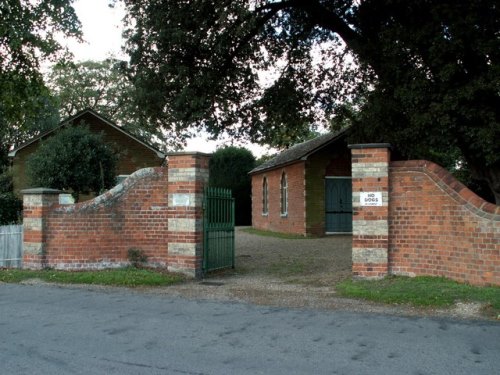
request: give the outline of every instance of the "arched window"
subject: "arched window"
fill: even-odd
[[[268,182],[267,177],[265,177],[263,178],[262,189],[262,214],[267,216],[269,208],[268,197]]]
[[[281,214],[282,216],[286,216],[288,212],[288,188],[287,177],[285,172],[283,172],[281,178],[280,188],[281,192]]]

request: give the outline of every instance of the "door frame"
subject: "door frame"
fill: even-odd
[[[326,180],[331,179],[336,179],[351,180],[352,182],[352,176],[325,176],[324,181],[325,179],[324,186],[324,207],[323,207],[325,214],[325,229],[324,231],[326,235],[347,234],[352,234],[352,230],[351,232],[328,232],[326,226],[326,193],[327,195],[326,188]],[[351,191],[351,202],[352,200],[352,189]]]

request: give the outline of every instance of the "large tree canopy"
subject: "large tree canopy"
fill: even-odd
[[[233,135],[244,135],[257,142],[283,146],[307,136],[310,126],[322,119],[327,120],[345,103],[360,111],[353,121],[358,139],[365,141],[387,141],[393,143],[404,157],[428,157],[445,149],[458,149],[463,163],[467,163],[476,178],[486,180],[500,203],[500,154],[499,95],[500,11],[496,0],[474,0],[459,2],[452,0],[284,0],[280,1],[248,0],[133,1],[124,0],[128,13],[127,49],[130,54],[133,78],[139,93],[138,100],[148,117],[167,127],[174,123],[177,129],[186,129],[190,126],[206,127],[214,136],[226,131]]]
[[[152,126],[144,117],[133,99],[135,89],[126,75],[127,62],[112,58],[101,61],[65,62],[54,65],[47,76],[47,85],[50,89],[59,110],[60,117],[65,118],[71,116],[84,109],[90,108],[115,122],[131,133],[150,144],[154,144],[159,149],[166,147],[173,149],[177,148],[183,141],[182,134],[178,135],[171,132],[165,132],[159,127]]]
[[[37,132],[33,124],[39,124],[39,120],[50,117],[54,114],[48,93],[44,85],[40,68],[43,61],[62,59],[66,54],[65,50],[58,41],[58,37],[80,37],[80,24],[71,5],[72,0],[1,0],[0,5],[0,160],[6,153],[10,145],[21,141]]]

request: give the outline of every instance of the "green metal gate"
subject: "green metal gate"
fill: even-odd
[[[204,228],[204,244],[203,267],[203,272],[207,272],[230,267],[234,269],[235,261],[235,239],[234,235],[235,217],[234,199],[230,189],[208,187],[205,189],[203,206],[204,210],[204,218],[203,222]]]

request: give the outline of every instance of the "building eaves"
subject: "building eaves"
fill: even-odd
[[[249,172],[249,174],[253,174],[285,166],[301,160],[305,160],[312,154],[327,146],[343,137],[346,133],[348,129],[344,129],[338,132],[325,134],[308,141],[295,145],[279,154],[275,157],[258,166]]]
[[[80,117],[87,113],[89,113],[102,121],[111,127],[117,130],[130,138],[146,147],[152,151],[156,153],[159,158],[164,159],[166,155],[145,142],[139,139],[110,120],[104,117],[93,110],[88,108],[79,112],[74,115],[67,118],[62,121],[55,127],[45,132],[17,147],[8,153],[8,157],[14,157],[17,152],[42,139],[61,128],[71,123]]]

